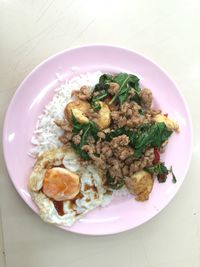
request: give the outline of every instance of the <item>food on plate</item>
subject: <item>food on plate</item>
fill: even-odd
[[[136,200],[140,201],[144,201],[149,199],[149,194],[151,193],[153,186],[153,179],[152,174],[149,173],[149,172],[142,170],[135,173],[131,176],[126,178],[125,181],[125,183],[130,192],[131,193],[136,196]]]
[[[79,176],[75,173],[71,172],[68,170],[62,167],[54,167],[46,170],[43,182],[43,193],[49,197],[57,201],[62,201],[67,200],[74,199],[79,192],[80,190],[80,180]]]
[[[66,117],[69,121],[73,121],[73,116],[80,124],[85,124],[89,123],[89,117],[93,116],[93,119],[95,119],[95,122],[99,128],[99,129],[103,129],[107,128],[110,124],[111,120],[110,115],[110,110],[107,104],[100,101],[98,103],[100,107],[100,109],[95,115],[89,103],[81,100],[77,100],[75,101],[69,102],[66,106],[66,107],[64,112]]]
[[[78,100],[77,101],[73,101],[68,103],[65,108],[64,112],[67,119],[70,120],[71,120],[72,114],[72,112],[74,116],[78,122],[83,123],[88,123],[89,121],[89,120],[85,115],[85,114],[90,108],[90,104],[84,101]]]
[[[104,206],[106,202],[110,201],[111,195],[108,194],[103,186],[102,181],[103,181],[101,172],[91,165],[81,166],[81,160],[71,147],[63,147],[61,148],[57,148],[43,153],[37,160],[29,179],[29,190],[33,199],[39,208],[41,218],[45,221],[66,226],[70,226],[84,214],[98,206]]]
[[[132,74],[120,73],[112,75],[108,74],[97,73],[83,75],[70,81],[66,87],[61,87],[53,99],[46,107],[44,113],[39,118],[33,139],[34,148],[31,153],[37,157],[35,165],[29,179],[29,188],[33,199],[39,207],[41,216],[46,221],[69,226],[91,209],[109,204],[113,197],[120,195],[132,194],[137,201],[145,201],[149,199],[156,177],[159,183],[163,183],[167,180],[168,174],[172,173],[172,182],[177,182],[171,167],[167,168],[161,158],[169,139],[173,132],[179,132],[179,125],[160,110],[153,108],[153,95],[150,89],[141,88],[138,77]]]
[[[100,130],[105,129],[110,126],[111,120],[111,115],[110,115],[111,113],[108,105],[107,104],[100,101],[98,103],[100,106],[100,110],[99,110],[97,119],[95,121]]]
[[[168,129],[172,131],[179,132],[179,125],[177,124],[178,123],[169,118],[167,114],[165,115],[161,114],[157,114],[154,118],[155,121],[158,122],[164,122]]]

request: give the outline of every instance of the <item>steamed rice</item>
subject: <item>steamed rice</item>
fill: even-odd
[[[34,135],[31,140],[31,142],[34,147],[31,149],[30,154],[31,156],[36,157],[45,151],[58,147],[63,146],[59,139],[57,138],[63,134],[63,130],[58,127],[54,122],[57,119],[61,120],[64,119],[64,112],[63,112],[67,102],[71,101],[71,95],[72,91],[78,89],[84,85],[88,85],[92,90],[97,82],[102,73],[98,71],[98,72],[82,74],[79,76],[75,77],[68,81],[64,85],[60,85],[60,87],[55,89],[56,92],[52,100],[45,107],[42,114],[38,117],[35,130]],[[61,78],[57,76],[59,82]]]

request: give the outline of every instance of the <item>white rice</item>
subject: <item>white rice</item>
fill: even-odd
[[[50,149],[61,147],[62,143],[60,142],[58,137],[63,134],[63,130],[59,127],[53,122],[57,119],[61,120],[64,119],[64,109],[67,103],[72,100],[71,95],[72,91],[80,88],[81,86],[86,85],[92,90],[102,74],[100,71],[92,73],[88,73],[82,74],[71,79],[65,82],[64,82],[62,77],[58,74],[56,74],[58,81],[61,85],[55,89],[55,94],[52,100],[45,106],[42,114],[38,118],[34,132],[34,134],[31,139],[31,143],[33,147],[28,154],[32,157],[36,158],[38,156],[44,152]],[[128,190],[124,186],[122,189],[113,191],[113,196],[125,196],[129,194]]]
[[[126,186],[123,186],[122,188],[118,190],[114,190],[113,193],[113,197],[123,197],[129,195],[130,195],[130,194]]]
[[[54,123],[55,119],[64,119],[64,109],[67,102],[71,101],[71,95],[72,91],[78,89],[84,85],[88,85],[92,90],[102,73],[98,71],[98,72],[82,74],[79,76],[75,77],[68,81],[64,84],[59,87],[55,89],[55,94],[51,102],[46,105],[44,109],[42,114],[38,118],[35,129],[34,134],[31,140],[32,145],[35,146],[31,150],[29,154],[30,155],[35,158],[36,157],[45,151],[51,149],[62,146],[62,144],[59,140],[58,137],[62,135],[63,131]],[[57,73],[58,82],[63,81]]]

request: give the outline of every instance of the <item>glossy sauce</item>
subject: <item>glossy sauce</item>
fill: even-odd
[[[64,201],[57,201],[53,199],[50,200],[52,201],[57,212],[60,216],[63,216],[64,215],[63,202]],[[43,193],[44,194],[43,190],[43,186],[41,189],[42,194]]]
[[[57,167],[58,167],[66,169],[64,165],[62,164],[58,166],[54,166]]]
[[[63,216],[64,214],[63,205],[63,201],[60,201],[52,200],[55,207],[55,208],[60,216]]]
[[[93,185],[91,185],[85,184],[84,187],[84,191],[86,191],[90,189],[91,189],[96,192],[97,192],[97,188]]]
[[[62,216],[65,214],[64,211],[63,205],[63,201],[57,201],[53,199],[50,198],[53,203],[56,210],[59,215]],[[80,191],[79,193],[72,201],[71,199],[69,205],[70,209],[75,210],[76,206],[75,201],[76,199],[80,199],[84,196],[83,195]],[[44,195],[43,189],[42,187],[41,191]]]
[[[53,199],[51,199],[58,214],[58,215],[63,216],[65,214],[64,211],[64,205],[63,201],[57,201]],[[77,199],[81,199],[83,196],[83,195],[80,191],[79,193],[74,199],[69,201],[69,208],[75,211],[76,210],[76,206],[75,202]],[[86,202],[90,202],[91,201],[90,199],[86,199]],[[94,197],[95,199],[97,198],[97,194],[96,193]],[[76,216],[77,216],[80,214],[76,212]],[[41,191],[43,192],[42,188]],[[90,188],[92,187],[91,185]]]

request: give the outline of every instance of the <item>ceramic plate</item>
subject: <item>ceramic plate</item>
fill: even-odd
[[[91,212],[73,226],[69,228],[65,226],[65,230],[83,234],[100,235],[116,233],[131,229],[149,220],[161,211],[173,198],[182,184],[188,168],[191,156],[192,142],[192,130],[190,116],[185,102],[180,92],[170,77],[159,66],[140,54],[123,48],[103,45],[90,45],[76,48],[64,51],[53,56],[47,59],[34,69],[22,83],[16,92],[8,108],[5,119],[3,137],[4,154],[7,167],[9,174],[16,189],[26,203],[38,214],[38,209],[31,199],[30,195],[27,189],[27,180],[34,162],[27,154],[31,147],[30,140],[35,127],[38,115],[40,115],[44,106],[53,98],[54,90],[58,85],[56,73],[62,75],[67,79],[85,72],[93,72],[99,70],[103,72],[117,72],[122,71],[137,74],[140,78],[140,83],[142,87],[150,88],[153,92],[155,105],[160,108],[171,117],[178,121],[180,128],[180,134],[175,134],[171,137],[166,151],[162,157],[168,167],[172,165],[177,178],[177,183],[173,185],[170,175],[166,183],[160,184],[156,181],[153,188],[150,199],[145,202],[137,202],[131,197],[121,197],[117,198],[108,206],[104,208],[99,208]]]

